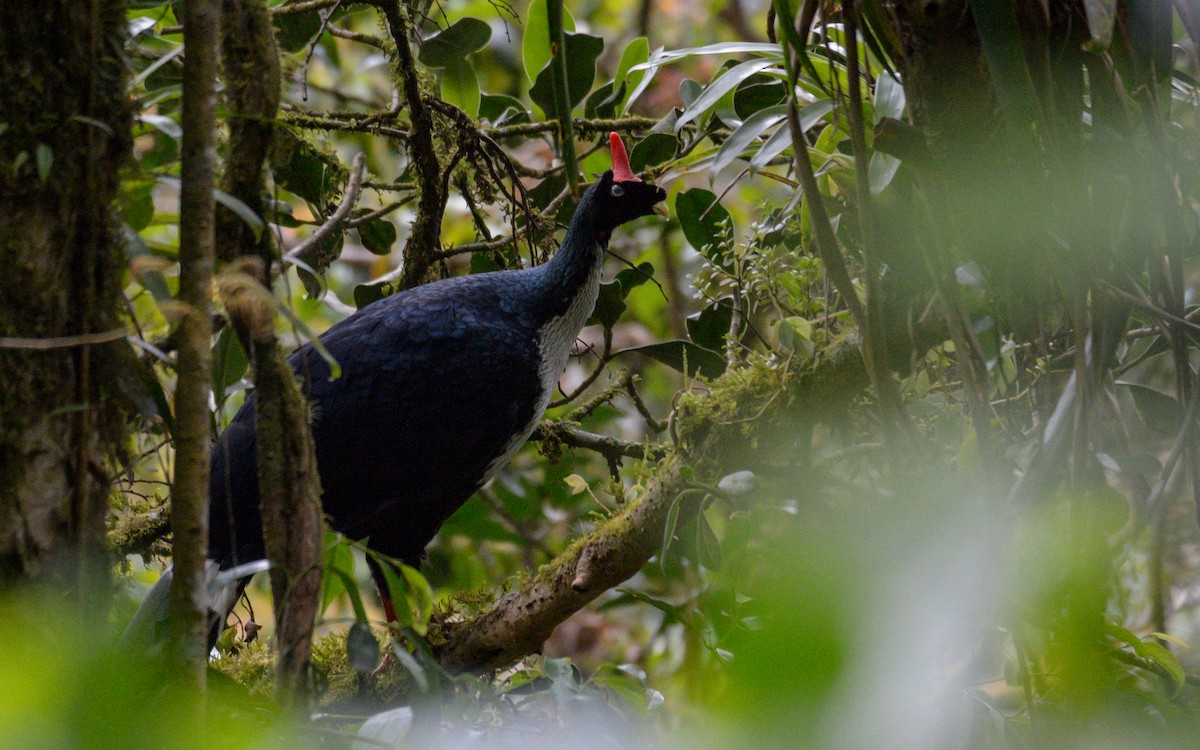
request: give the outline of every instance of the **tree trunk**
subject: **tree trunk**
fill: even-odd
[[[180,222],[180,262],[177,382],[175,394],[176,427],[174,480],[172,487],[172,508],[174,576],[171,593],[171,650],[173,665],[202,689],[206,680],[207,596],[203,580],[207,555],[209,498],[211,354],[211,290],[214,258],[216,86],[218,66],[220,10],[219,0],[188,0],[183,7],[184,33],[186,55],[183,74]]]
[[[47,0],[41,4],[0,4],[0,351],[0,583],[46,578],[77,589],[90,599],[107,593],[108,562],[101,553],[112,466],[127,430],[118,386],[129,352],[122,338],[122,270],[125,265],[112,205],[131,142],[131,111],[125,92],[126,69],[121,54],[126,28],[124,0]]]

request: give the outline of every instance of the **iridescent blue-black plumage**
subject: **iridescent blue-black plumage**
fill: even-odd
[[[331,527],[388,555],[414,564],[442,524],[529,433],[540,417],[575,336],[594,305],[599,269],[613,228],[652,211],[666,196],[661,189],[635,179],[615,180],[611,171],[585,191],[558,254],[543,266],[447,279],[405,291],[371,304],[320,336],[323,345],[340,365],[341,376],[330,380],[328,363],[308,344],[289,358],[312,405],[314,437],[325,512]],[[212,455],[210,557],[225,568],[263,557],[254,443],[254,404],[252,395],[225,431]]]

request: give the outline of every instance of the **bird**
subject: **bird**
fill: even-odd
[[[310,343],[288,357],[311,407],[311,425],[325,517],[332,529],[386,557],[416,567],[443,523],[510,460],[532,433],[547,408],[580,330],[592,314],[598,296],[602,267],[613,230],[627,222],[664,211],[665,190],[634,175],[621,137],[609,134],[613,166],[583,192],[557,253],[541,266],[447,278],[405,290],[368,305],[324,332],[318,340],[341,369],[336,379],[325,356]],[[218,440],[211,454],[208,556],[216,572],[243,570],[265,557],[255,447],[255,396],[250,394]],[[396,620],[381,562],[367,557],[388,621]],[[226,588],[220,604],[209,603],[221,626],[244,587],[244,577]]]

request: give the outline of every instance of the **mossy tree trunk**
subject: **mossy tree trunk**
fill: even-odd
[[[123,253],[113,207],[120,169],[130,152],[131,110],[125,92],[126,69],[121,52],[127,27],[124,0],[47,0],[41,3],[0,3],[0,338],[0,578],[1,583],[50,578],[89,595],[106,591],[107,562],[101,554],[113,460],[124,442],[126,427],[118,387],[130,357],[121,329]]]

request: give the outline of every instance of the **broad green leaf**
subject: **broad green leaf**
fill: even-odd
[[[281,127],[276,132],[276,144],[272,151],[271,169],[277,184],[314,205],[323,207],[345,177],[326,162],[312,144]]]
[[[342,577],[329,572],[334,569],[342,571],[348,579],[353,580],[354,570],[354,556],[349,544],[338,534],[327,533],[323,559],[323,574],[321,580],[320,607],[319,612],[323,613],[336,598],[347,591]]]
[[[355,742],[350,750],[363,750],[367,748],[393,747],[398,748],[404,746],[404,740],[411,730],[413,722],[413,709],[409,705],[376,714],[367,719],[358,730],[357,736],[368,741],[365,742]]]
[[[751,78],[739,85],[735,91],[733,103],[734,110],[739,119],[745,120],[757,112],[783,102],[786,96],[786,85],[781,81],[771,79],[765,76],[759,76]]]
[[[630,167],[636,173],[640,173],[647,167],[663,163],[674,157],[678,147],[678,140],[675,136],[668,133],[652,133],[635,144],[630,155]]]
[[[1160,391],[1142,384],[1125,381],[1116,381],[1115,385],[1126,387],[1132,396],[1138,412],[1147,427],[1164,435],[1172,435],[1177,432],[1179,417],[1183,412],[1178,401],[1174,398]]]
[[[675,203],[675,212],[686,239],[699,252],[716,265],[729,268],[731,261],[727,254],[727,240],[732,220],[728,211],[718,203],[716,195],[705,188],[693,188],[677,195]]]
[[[173,119],[169,117],[161,115],[148,113],[143,113],[138,116],[139,120],[153,127],[171,138],[178,140],[182,137],[182,128],[180,124]]]
[[[603,49],[604,43],[601,38],[584,34],[565,34],[565,47],[569,106],[571,110],[584,100],[591,89],[596,74],[596,62]],[[541,71],[529,93],[530,97],[542,110],[548,119],[555,119],[558,115],[555,106],[554,87],[557,76],[556,66],[549,66]]]
[[[725,349],[725,342],[732,323],[732,304],[729,298],[716,301],[703,310],[687,317],[686,326],[690,340],[699,346],[717,353]]]
[[[223,402],[226,389],[239,381],[247,372],[249,360],[231,326],[226,325],[221,331],[213,345],[211,355],[212,359],[211,380],[212,393],[218,402]]]
[[[715,378],[724,372],[727,363],[722,355],[701,347],[689,341],[673,340],[621,350],[618,355],[633,353],[645,355],[689,376],[701,375],[707,378]]]
[[[754,143],[769,129],[776,126],[786,118],[786,106],[778,105],[756,112],[744,121],[724,142],[718,152],[711,168],[711,173],[716,174],[743,155],[744,151]]]
[[[868,164],[869,188],[872,195],[877,196],[885,190],[894,177],[902,162],[894,156],[880,152],[874,152]]]
[[[690,122],[718,103],[724,96],[738,85],[751,76],[777,64],[776,60],[766,60],[758,59],[736,65],[718,78],[710,83],[696,99],[689,105],[676,123],[676,130]]]
[[[274,15],[272,19],[276,28],[276,39],[280,47],[287,52],[296,52],[305,48],[321,28],[322,20],[319,14],[314,10],[310,12],[297,13],[282,15]]]
[[[751,167],[756,170],[761,169],[791,146],[791,140],[790,127],[781,127],[767,140],[751,160]],[[814,126],[834,110],[832,100],[822,99],[806,106],[799,111],[800,128],[803,133]]]
[[[346,643],[347,661],[350,667],[359,673],[370,674],[380,662],[380,652],[379,645],[369,625],[360,621],[355,621],[347,634]]]
[[[503,123],[510,124],[529,120],[528,112],[522,102],[514,97],[502,94],[494,94],[482,93],[478,116],[495,124]]]
[[[450,61],[443,70],[441,81],[441,90],[442,98],[460,108],[471,118],[475,118],[478,114],[481,94],[478,80],[472,62],[464,56]]]
[[[397,230],[392,222],[384,218],[377,218],[358,226],[357,230],[363,246],[372,253],[379,255],[387,255],[390,251],[397,238]]]
[[[776,327],[776,334],[782,346],[798,354],[804,359],[808,359],[812,357],[815,351],[815,347],[811,339],[811,323],[802,317],[796,316],[790,316],[779,321]]]
[[[632,92],[638,88],[644,78],[649,74],[645,68],[629,73],[632,67],[646,62],[649,58],[649,47],[647,37],[637,37],[628,44],[622,54],[613,81],[614,89],[619,89],[622,83],[626,84],[625,93],[618,109],[623,113],[631,97]]]
[[[701,56],[748,53],[758,54],[770,57],[774,63],[782,62],[781,48],[778,44],[770,43],[738,42],[725,42],[699,47],[693,47],[667,51],[657,50],[647,62],[632,67],[630,72],[642,69],[647,69],[683,59],[690,56]]]
[[[533,83],[545,68],[551,57],[546,0],[533,0],[527,11],[522,47],[523,64],[528,80]],[[568,9],[563,5],[563,29],[567,32],[575,31],[575,23]]]
[[[423,64],[433,67],[447,67],[465,61],[466,56],[486,46],[490,40],[492,32],[491,27],[484,21],[471,17],[465,17],[455,22],[445,29],[424,40],[418,55],[419,59]]]
[[[891,73],[885,72],[878,77],[874,94],[874,102],[873,123],[877,124],[884,118],[902,119],[906,104],[906,97],[904,89],[898,80]]]
[[[729,497],[738,497],[750,494],[757,488],[758,480],[756,473],[747,470],[743,470],[728,474],[720,479],[716,488]]]

